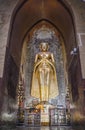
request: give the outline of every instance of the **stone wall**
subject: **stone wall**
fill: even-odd
[[[3,75],[4,64],[5,58],[6,49],[7,43],[9,32],[10,23],[12,14],[15,6],[18,0],[5,0],[7,1],[3,0],[5,1],[1,0],[0,1],[0,77],[4,76]]]
[[[7,87],[6,89],[5,86],[6,84],[4,83],[8,82],[6,80],[8,79],[4,78],[3,80],[3,75],[5,75],[5,69],[4,71],[5,61],[5,55],[8,55],[6,54],[6,50],[7,44],[9,33],[10,23],[12,14],[15,6],[18,0],[5,0],[7,1],[0,0],[0,114],[1,112],[2,107],[1,107],[3,103],[4,98],[7,99],[8,99]],[[8,58],[7,56],[6,56],[6,62]],[[7,101],[6,99],[6,101],[5,104]]]
[[[77,42],[79,47],[80,59],[81,64],[82,78],[85,79],[85,57],[84,59],[85,55],[85,2],[82,1],[84,0],[66,0],[70,6],[72,10],[73,14],[73,16],[75,24],[76,34]]]

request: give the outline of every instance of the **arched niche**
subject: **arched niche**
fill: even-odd
[[[66,50],[65,49],[64,40],[61,33],[50,23],[47,21],[42,21],[38,23],[27,33],[27,34],[24,40],[23,46],[22,49],[22,53],[20,66],[19,83],[23,81],[24,81],[24,85],[23,85],[25,92],[25,105],[26,107],[30,105],[35,98],[31,96],[31,89],[32,77],[34,64],[35,56],[39,51],[40,53],[39,46],[42,41],[43,42],[48,42],[49,46],[49,51],[53,53],[55,59],[56,67],[56,71],[58,82],[59,96],[54,99],[50,99],[50,103],[56,106],[61,106],[66,107],[66,96],[68,89],[68,73],[66,68],[67,66]]]

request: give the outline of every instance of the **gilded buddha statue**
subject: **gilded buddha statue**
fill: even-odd
[[[43,42],[40,44],[40,48],[41,52],[37,53],[35,57],[35,60],[33,73],[32,80],[31,95],[32,96],[40,99],[40,101],[47,101],[52,98],[56,98],[54,97],[58,96],[58,86],[56,73],[55,64],[53,53],[49,52],[48,50],[49,46],[48,43]]]

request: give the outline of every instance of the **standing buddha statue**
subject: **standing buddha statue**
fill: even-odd
[[[58,96],[58,85],[56,73],[55,63],[53,53],[49,52],[48,50],[49,46],[48,43],[42,42],[40,45],[40,50],[41,50],[40,52],[36,54],[35,59],[33,74],[32,79],[31,93],[31,97],[32,96],[36,98],[39,98],[41,102],[44,101],[46,102],[47,101],[52,98],[56,98],[54,97]]]

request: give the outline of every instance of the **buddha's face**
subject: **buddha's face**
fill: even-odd
[[[45,52],[46,51],[48,50],[48,43],[44,43],[44,42],[40,44],[40,47],[41,51]]]

